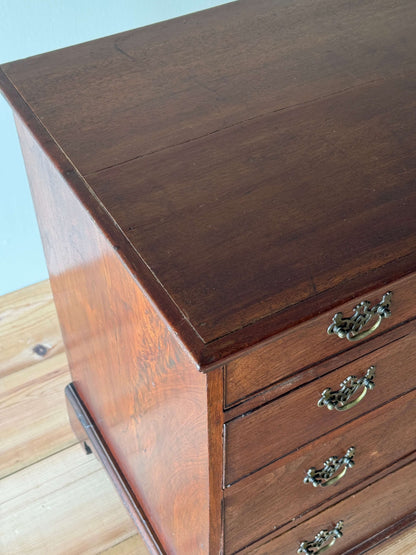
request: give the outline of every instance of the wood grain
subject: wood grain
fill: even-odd
[[[44,281],[0,297],[0,336],[1,340],[0,359],[0,451],[0,477],[4,477],[40,460],[75,443],[75,439],[69,426],[64,404],[63,388],[70,378],[66,357],[63,352],[63,343],[50,287],[49,281]],[[41,346],[45,349],[38,351],[42,354],[37,354],[32,350],[36,346]]]
[[[334,384],[318,379],[294,390],[295,382],[280,397],[224,423],[222,378],[225,374],[228,405],[260,391],[347,350],[336,338],[311,341],[305,325],[400,280],[407,284],[416,267],[415,62],[416,43],[412,24],[416,11],[414,1],[378,0],[376,18],[373,0],[242,1],[209,11],[10,64],[0,68],[0,86],[13,107],[30,180],[74,385],[110,455],[106,459],[138,502],[165,553],[219,554],[223,540],[222,460],[225,455],[225,483],[235,482],[277,460],[410,390],[416,384],[409,367],[416,355],[408,335],[376,349],[346,366],[327,369]],[[323,387],[338,388],[345,371],[362,374],[369,357],[380,375],[375,388],[351,415],[339,417],[315,406]],[[392,331],[416,318],[407,285],[401,292]],[[351,516],[357,504],[354,492],[346,505],[358,535],[354,542],[381,532]],[[409,494],[396,472],[390,486],[404,498],[391,503],[403,517],[410,508]],[[249,350],[259,347],[265,365],[257,382]],[[271,365],[282,347],[290,364]],[[388,509],[380,508],[381,527],[387,526]],[[294,334],[288,344],[277,342],[290,329]],[[238,372],[250,377],[239,389]],[[235,549],[239,540],[226,544],[226,550]],[[275,351],[265,343],[276,338]],[[248,358],[233,362],[231,358],[245,354]]]
[[[73,448],[76,439],[69,426],[64,400],[63,389],[70,377],[65,354],[61,353],[43,358],[37,363],[31,356],[27,357],[27,367],[20,368],[25,358],[18,359],[18,366],[6,375],[0,376],[0,486],[2,501],[9,509],[13,505],[13,515],[7,514],[6,506],[2,507],[0,551],[11,554],[65,551],[68,555],[82,552],[96,554],[107,548],[102,545],[114,546],[114,553],[127,554],[123,546],[134,546],[132,553],[143,555],[148,554],[143,542],[136,534],[124,542],[126,530],[135,531],[103,471],[94,460],[85,460],[80,447]],[[18,346],[20,337],[56,337],[62,349],[63,344],[48,280],[0,297],[0,312],[7,315],[0,323],[0,335],[7,336],[9,346]],[[62,465],[71,465],[73,472],[70,483],[63,484],[63,473],[68,469]],[[27,321],[22,318],[22,308],[27,309]],[[65,527],[58,522],[60,518],[69,520]],[[101,522],[106,527],[101,538],[100,530]],[[33,516],[40,527],[34,531]],[[79,470],[88,462],[89,471]],[[24,490],[15,487],[25,482]],[[63,485],[55,490],[53,483]],[[37,497],[41,486],[41,500]],[[10,499],[16,492],[18,499]],[[64,457],[63,452],[69,448],[69,452]],[[92,515],[96,520],[92,528]],[[81,505],[77,496],[84,499]],[[52,315],[46,319],[45,312]],[[102,489],[102,494],[98,494],[97,489]],[[13,319],[16,325],[9,325]],[[16,324],[22,322],[22,329]],[[14,319],[14,309],[18,316]],[[51,482],[49,489],[46,482]],[[115,519],[111,521],[114,512]]]
[[[116,537],[120,541],[129,537],[135,533],[135,528],[113,490],[112,486],[95,457],[87,457],[82,449],[76,445],[24,469],[2,480],[1,485],[2,490],[0,551],[7,554],[38,553],[54,554],[58,553],[97,553],[113,545]]]
[[[108,555],[147,555],[147,550],[141,538],[136,534],[124,540],[126,530],[119,526],[119,522],[111,522],[113,532],[112,547],[102,548],[101,535],[95,545],[93,543],[102,521],[107,524],[109,520],[105,514],[102,520],[98,516],[91,527],[90,512],[103,511],[112,516],[113,510],[119,502],[115,492],[109,486],[104,471],[98,470],[85,476],[80,474],[81,486],[75,478],[73,484],[68,486],[70,499],[77,503],[76,514],[68,513],[71,525],[71,545],[65,553],[76,555],[82,551],[87,541],[89,545],[85,553],[104,553]],[[25,546],[25,552],[34,553],[30,549],[26,550],[33,538],[33,513],[28,507],[38,485],[37,481],[31,479],[25,494],[29,497],[26,503],[25,497],[21,497],[20,510],[15,511],[13,523],[17,521],[19,533],[7,544],[7,553],[21,553],[19,546]],[[376,555],[408,555],[414,546],[416,529],[409,528],[400,534],[395,535],[382,544],[374,548],[370,553]],[[61,543],[59,532],[63,528],[52,526],[48,515],[55,516],[49,511],[42,514],[43,542],[50,547]],[[54,480],[61,470],[61,457],[48,456],[43,462],[34,464],[30,471],[35,473],[36,464],[42,464],[42,473],[48,476],[50,480]],[[24,379],[25,375],[37,390],[37,382],[32,380],[34,367],[17,373],[14,377],[21,376],[18,382],[12,382],[17,386],[28,392]],[[21,464],[25,467],[32,464],[30,438],[26,438],[29,443],[28,449],[22,450]],[[39,408],[30,403],[21,416],[27,418],[26,425],[31,419],[34,424],[37,417],[31,417],[33,409],[37,415]],[[71,450],[71,461],[74,452],[74,459],[91,464],[98,469],[98,465],[81,457],[81,447]],[[20,440],[13,441],[9,435],[8,440],[14,444],[22,443],[21,428],[17,426],[10,426],[10,435],[16,434]],[[48,322],[41,318],[41,313],[37,313],[42,321],[33,320],[33,327],[39,332],[43,326],[48,327]],[[51,506],[50,495],[56,501],[56,491],[51,491],[42,498],[42,505]],[[7,427],[9,409],[13,414],[13,405],[2,413],[1,423]],[[55,415],[51,416],[52,420],[58,418],[61,422],[58,409],[63,412],[63,404],[56,398],[57,408]],[[105,502],[101,504],[101,495],[97,504],[97,490],[103,487],[105,491]],[[58,363],[61,357],[57,356],[37,367],[39,369],[46,364]],[[11,466],[10,471],[6,468],[4,472],[7,476],[12,473],[14,461],[12,456],[7,459]],[[85,500],[81,507],[76,499],[77,493],[82,490],[81,498]],[[34,393],[28,398],[36,398],[40,404],[43,399]],[[10,522],[8,519],[1,527],[3,534]],[[20,483],[19,470],[14,477],[15,483]],[[63,496],[59,506],[65,511],[65,500]],[[42,396],[49,397],[46,383]],[[60,432],[66,434],[67,425],[66,421]],[[60,489],[61,495],[66,495],[68,489]],[[55,379],[52,371],[49,375],[53,384]],[[35,298],[37,298],[36,285],[32,290]],[[7,296],[0,298],[0,307]],[[5,385],[4,377],[0,382],[0,387]],[[25,298],[28,291],[22,290],[22,294]],[[65,527],[65,541],[69,538]],[[127,513],[124,520],[128,526]],[[42,530],[36,530],[35,534],[40,534]],[[102,483],[97,479],[100,473]],[[38,288],[42,288],[46,285],[42,283]],[[3,480],[0,487],[3,492]],[[38,505],[33,511],[39,511]],[[82,514],[81,508],[87,512]],[[12,416],[13,423],[16,418]],[[18,294],[16,295],[18,305]],[[10,380],[11,376],[5,379]]]
[[[232,355],[309,318],[414,271],[415,265],[414,117],[415,43],[412,22],[416,5],[410,0],[402,2],[378,1],[376,18],[372,1],[280,1],[238,2],[182,18],[3,66],[0,79],[8,99],[51,156],[132,271],[139,279],[202,367],[208,370]]]
[[[290,1],[244,0],[202,12],[65,49],[1,66],[83,175],[199,137],[263,114],[292,107],[379,79],[384,79],[414,70],[415,50],[413,27],[415,9],[413,1],[394,2],[381,0],[377,3],[378,18],[374,18],[374,4],[369,0],[361,2],[320,0],[312,4],[306,0],[300,0],[294,6]]]
[[[340,496],[345,497],[350,495],[352,487],[416,450],[416,441],[414,435],[414,423],[416,419],[416,391],[401,398],[364,416],[358,420],[330,433],[283,459],[244,479],[225,490],[225,526],[226,552],[234,552],[257,539],[277,529],[313,509],[334,500]],[[309,468],[321,469],[330,456],[343,457],[350,447],[355,447],[354,465],[336,485],[315,488],[310,484],[304,484],[303,481]],[[386,442],[386,429],[390,439]]]
[[[413,552],[416,542],[416,526],[412,526],[403,532],[394,535],[382,544],[377,546],[368,552],[368,555],[407,555]]]
[[[227,364],[225,375],[225,396],[226,408],[270,385],[285,381],[294,384],[294,380],[302,379],[306,374],[305,370],[309,367],[316,367],[319,362],[328,358],[332,355],[354,349],[354,353],[363,343],[368,351],[373,349],[374,339],[397,325],[415,317],[416,293],[416,276],[412,275],[390,284],[385,284],[379,289],[364,297],[357,297],[345,304],[322,314],[287,331],[270,341],[260,345]],[[380,302],[384,294],[389,290],[393,292],[391,308],[392,316],[381,323],[379,328],[364,341],[352,342],[327,333],[327,329],[336,312],[342,312],[345,317],[352,315],[354,306],[365,300],[369,300],[372,306]],[[319,369],[315,368],[313,372],[315,377],[319,376]]]
[[[148,555],[148,551],[140,537],[137,535],[135,535],[102,552],[103,554],[108,555]]]
[[[413,367],[416,361],[416,350],[415,333],[405,336],[351,363],[341,367],[329,374],[304,386],[281,398],[226,424],[225,455],[225,468],[226,484],[231,483],[307,443],[319,436],[323,436],[328,432],[387,402],[391,399],[416,387],[416,376],[408,369]],[[324,389],[339,390],[341,382],[349,376],[362,377],[371,365],[376,366],[375,386],[357,406],[345,412],[330,411],[325,407],[318,407],[317,403]]]
[[[199,373],[192,359],[120,259],[115,248],[110,244],[25,127],[18,122],[18,129],[38,217],[56,305],[60,319],[72,377],[77,390],[149,520],[165,550],[171,552],[205,553],[209,548],[209,483],[206,375]]]
[[[63,352],[63,344],[49,282],[48,280],[29,286],[21,290],[2,296],[0,306],[0,377],[37,363]]]
[[[370,353],[376,351],[382,347],[416,331],[416,318],[407,323],[388,331],[379,333],[369,340],[360,341],[352,348],[346,345],[347,349],[313,366],[304,368],[298,373],[291,375],[280,381],[273,383],[268,387],[259,391],[231,407],[226,409],[224,415],[225,420],[229,421],[250,411],[268,403],[288,393],[329,373],[335,369],[353,362]],[[260,356],[257,360],[259,367],[259,378],[262,378],[267,371],[267,365],[263,365]],[[269,361],[271,371],[275,363],[279,364],[279,360],[277,350],[274,357],[268,357],[265,351],[265,356]],[[284,353],[280,351],[282,358],[284,358]],[[249,383],[254,384],[250,379]],[[255,349],[252,354],[256,353]]]
[[[207,377],[207,398],[209,410],[208,413],[208,438],[209,460],[210,465],[209,474],[210,524],[210,542],[209,555],[216,555],[223,552],[224,537],[223,500],[223,468],[224,446],[223,433],[224,435],[224,423],[223,402],[224,391],[223,373],[220,371],[210,373]]]
[[[414,148],[413,116],[415,109],[415,77],[411,76],[373,84],[287,111],[279,111],[191,142],[116,166],[87,178],[90,185],[206,343],[212,342],[235,331],[302,303],[303,319],[324,310],[327,305],[358,294],[374,284],[382,275],[384,284],[395,279],[398,260],[408,257],[415,263],[416,197],[414,186],[416,170],[410,154]],[[280,326],[288,326],[287,315],[280,314]],[[389,214],[387,226],[383,214]]]
[[[69,425],[68,418],[65,408],[63,389],[70,378],[69,371],[65,354],[61,354],[4,377],[0,381],[0,477],[13,473],[75,443],[76,440]]]
[[[281,536],[261,545],[249,547],[240,552],[245,555],[276,555],[276,553],[295,553],[302,541],[311,541],[321,529],[330,529],[340,520],[344,521],[343,535],[330,550],[336,555],[343,555],[349,553],[356,555],[365,552],[364,541],[384,528],[397,522],[415,509],[415,495],[416,491],[415,472],[414,462],[378,481],[354,495],[344,500]],[[371,515],[374,510],[377,506],[377,519],[363,518],[362,515]],[[363,546],[357,550],[353,548],[362,542]]]
[[[68,412],[71,425],[77,437],[88,455],[93,452],[102,464],[128,512],[139,531],[149,551],[153,555],[165,555],[166,553],[156,535],[151,523],[145,513],[132,489],[126,480],[117,462],[109,449],[107,444],[98,429],[96,424],[82,402],[72,382],[65,388],[65,392],[67,400]]]

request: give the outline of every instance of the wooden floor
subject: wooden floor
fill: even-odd
[[[63,390],[70,377],[49,285],[46,281],[0,298],[0,555],[23,554],[72,554],[147,555],[147,551],[104,471],[93,455],[88,456],[76,442],[67,420]],[[416,530],[413,529],[391,539],[380,547],[371,551],[371,555],[416,555]]]
[[[63,392],[70,379],[67,363],[48,280],[0,298],[0,446],[0,553],[5,555],[18,554],[90,554],[103,553],[115,555],[147,555],[148,552],[104,471],[93,455],[87,456],[77,443],[68,422]]]

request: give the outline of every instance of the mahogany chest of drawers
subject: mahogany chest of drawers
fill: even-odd
[[[392,533],[414,524],[416,501],[416,163],[415,1],[247,0],[1,66],[0,85],[14,111],[37,213],[73,380],[66,392],[74,432],[102,461],[152,553],[185,554],[258,554],[363,553]]]

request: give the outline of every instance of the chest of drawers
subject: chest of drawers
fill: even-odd
[[[79,439],[101,459],[152,553],[199,554],[264,554],[317,553],[330,546],[328,553],[362,553],[390,534],[414,523],[416,479],[415,399],[416,379],[416,148],[415,2],[263,1],[236,3],[1,66],[0,86],[13,109],[29,177],[73,381],[66,390],[70,418]]]

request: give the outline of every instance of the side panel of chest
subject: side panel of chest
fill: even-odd
[[[207,378],[197,370],[193,361],[117,254],[117,248],[111,244],[70,189],[62,176],[42,151],[25,126],[17,118],[17,124],[39,222],[53,290],[75,387],[147,516],[163,547],[169,553],[207,553],[209,548],[209,483],[207,393]]]

